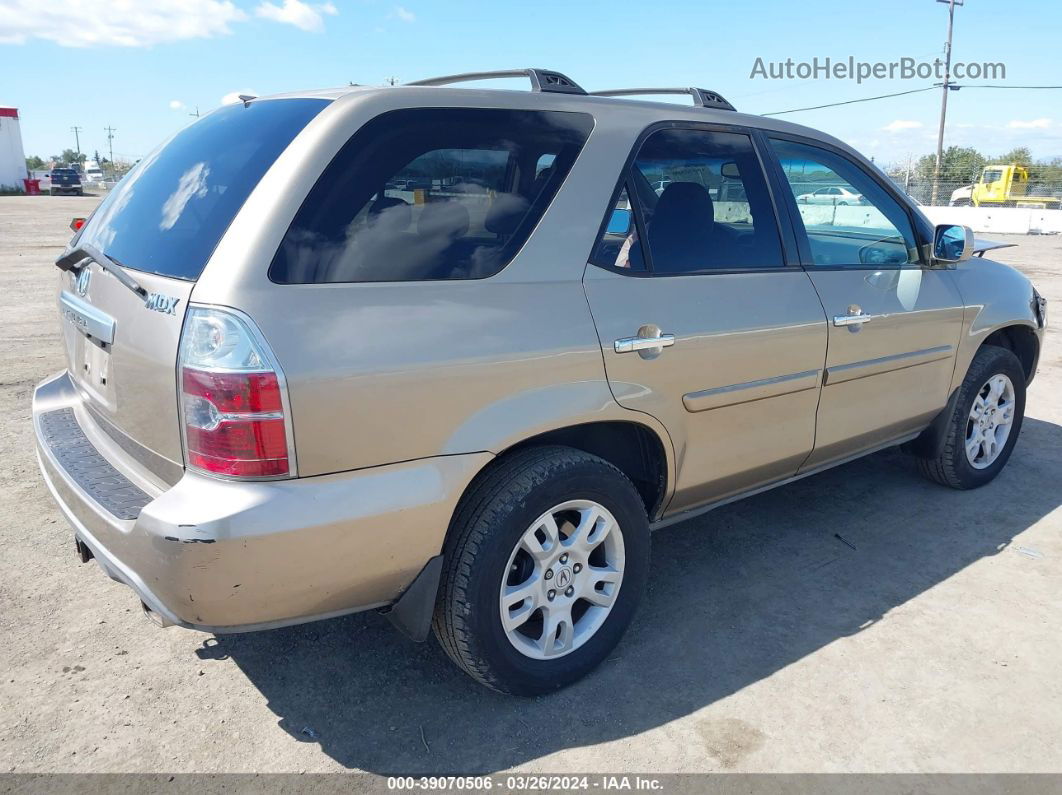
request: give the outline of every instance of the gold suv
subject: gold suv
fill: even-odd
[[[42,474],[74,530],[77,552],[132,588],[155,621],[218,633],[273,627],[377,608],[416,640],[433,631],[454,661],[480,682],[504,692],[535,695],[571,683],[604,659],[629,624],[648,577],[650,530],[891,445],[905,444],[929,477],[952,488],[977,488],[996,476],[1014,449],[1046,322],[1046,305],[1022,274],[977,255],[991,248],[961,226],[936,226],[872,164],[839,140],[791,123],[738,113],[719,94],[703,89],[627,89],[589,93],[556,71],[524,70],[455,76],[388,88],[353,87],[241,100],[201,118],[146,157],[110,192],[56,263],[67,368],[35,389],[33,415]],[[501,76],[530,78],[531,92],[454,88],[453,83]],[[679,91],[693,97],[691,107],[622,98]],[[797,201],[806,195],[842,195],[846,201]]]

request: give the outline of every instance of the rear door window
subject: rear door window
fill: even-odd
[[[562,183],[591,131],[593,118],[583,113],[492,109],[428,108],[391,111],[371,120],[348,141],[324,171],[293,220],[272,263],[269,277],[278,284],[471,279],[488,277],[501,270],[520,249]]]
[[[170,141],[140,162],[115,187],[93,215],[79,242],[91,244],[125,267],[188,280],[196,280],[228,226],[266,170],[310,120],[328,104],[329,100],[302,98],[235,103],[215,111],[176,134]]]
[[[647,247],[652,272],[662,274],[687,273],[785,267],[776,218],[765,178],[750,136],[746,134],[698,129],[668,128],[652,133],[643,143],[632,166],[627,183],[611,215],[592,259],[595,264],[635,271],[645,270],[644,254]],[[629,206],[628,195],[632,197],[642,223],[623,225],[623,209]],[[643,230],[647,240],[638,240]]]

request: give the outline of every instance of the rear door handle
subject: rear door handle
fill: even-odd
[[[657,336],[648,337],[644,336],[628,337],[615,340],[614,347],[616,353],[624,353],[648,350],[673,346],[675,342],[675,338],[674,334],[661,334]]]

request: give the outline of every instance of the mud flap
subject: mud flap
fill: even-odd
[[[442,571],[443,555],[438,555],[429,560],[413,581],[385,614],[394,626],[415,642],[425,642],[429,633]]]
[[[946,405],[925,430],[915,439],[901,446],[902,451],[922,458],[933,459],[940,455],[946,441],[948,426],[956,407],[959,391],[957,387],[951,395]]]

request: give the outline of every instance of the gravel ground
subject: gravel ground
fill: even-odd
[[[529,701],[494,695],[457,672],[434,642],[415,646],[376,614],[366,614],[264,633],[217,637],[179,629],[159,630],[143,618],[132,592],[75,559],[71,533],[37,474],[30,424],[30,396],[35,383],[62,367],[51,262],[68,236],[68,218],[91,210],[98,198],[0,198],[0,454],[6,463],[0,474],[0,772],[73,771],[264,772],[272,771],[483,772],[513,769],[560,772],[829,771],[1062,771],[1062,407],[1059,332],[1050,330],[1016,454],[996,482],[971,494],[946,490],[920,479],[911,460],[892,450],[724,508],[655,535],[651,590],[625,640],[595,675],[560,694]],[[1023,237],[998,256],[1029,274],[1056,308],[1062,306],[1062,237]]]

